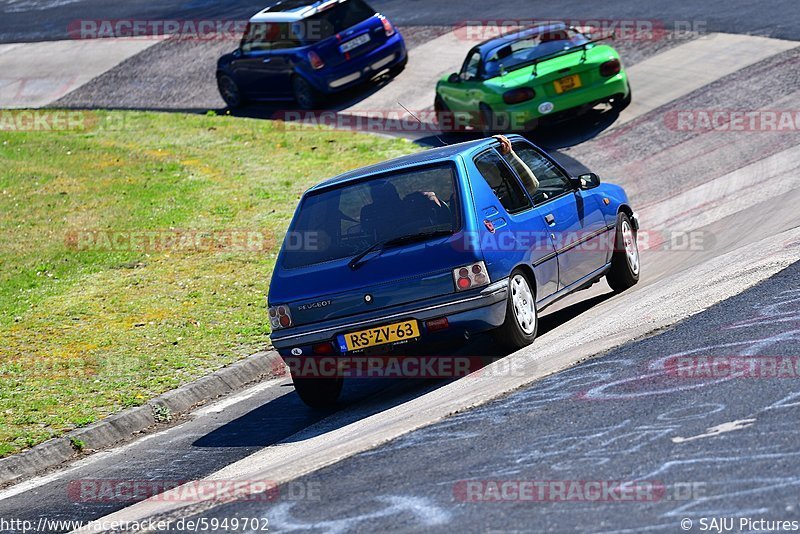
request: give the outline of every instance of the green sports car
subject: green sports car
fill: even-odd
[[[460,72],[446,76],[437,83],[435,108],[442,131],[461,130],[470,127],[487,132],[500,131],[526,131],[534,129],[542,122],[554,121],[606,102],[619,112],[631,102],[630,86],[617,51],[603,42],[607,37],[596,39],[564,24],[551,24],[529,28],[486,41],[474,47],[467,55]]]

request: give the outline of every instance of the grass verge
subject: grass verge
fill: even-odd
[[[92,126],[66,131],[0,132],[0,328],[0,458],[149,399],[268,346],[268,328],[264,320],[268,283],[278,246],[301,193],[316,182],[349,169],[417,150],[407,141],[319,129],[283,130],[280,123],[220,116],[125,112],[91,112]]]

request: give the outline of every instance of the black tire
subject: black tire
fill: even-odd
[[[638,283],[640,275],[640,263],[636,231],[627,215],[621,212],[617,215],[617,220],[614,250],[612,257],[610,269],[606,276],[609,286],[616,292],[622,292],[632,287]]]
[[[632,91],[629,82],[627,86],[628,90],[628,94],[627,97],[616,99],[616,97],[612,103],[612,108],[618,113],[620,113],[630,105],[632,101]]]
[[[441,97],[441,96],[437,94],[434,103],[434,109],[438,127],[443,133],[458,132],[462,132],[466,129],[457,123],[455,116]]]
[[[322,102],[322,94],[317,90],[308,82],[300,76],[297,75],[292,78],[292,87],[295,100],[300,108],[306,110],[313,110],[318,108]]]
[[[484,135],[488,137],[494,135],[496,131],[494,127],[495,125],[495,116],[490,106],[484,103],[479,103],[479,112],[480,128]]]
[[[507,299],[506,316],[503,325],[494,332],[495,337],[499,343],[509,350],[518,350],[530,345],[535,340],[538,328],[538,314],[536,307],[534,285],[528,276],[520,269],[515,269],[509,277],[508,295]]]
[[[219,74],[217,77],[218,89],[221,96],[229,108],[234,109],[241,107],[245,101],[244,97],[236,81],[230,76],[226,74]]]
[[[312,408],[321,410],[333,408],[336,404],[342,391],[343,383],[343,377],[293,377],[293,381],[295,390],[303,402],[308,406]]]
[[[390,77],[394,78],[400,74],[404,71],[407,65],[408,61],[408,56],[402,61],[402,62],[395,66],[390,69],[389,73]]]

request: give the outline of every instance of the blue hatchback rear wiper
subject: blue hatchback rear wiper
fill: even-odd
[[[405,244],[443,236],[451,235],[455,232],[451,230],[438,230],[406,235],[375,243],[351,259],[348,265],[352,270],[356,270],[364,263],[360,262],[371,252]]]

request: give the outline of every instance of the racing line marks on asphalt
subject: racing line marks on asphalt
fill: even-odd
[[[370,521],[376,519],[401,515],[409,515],[416,519],[415,527],[428,528],[449,524],[451,515],[430,499],[420,497],[394,496],[380,496],[375,499],[382,504],[382,508],[354,516],[310,522],[295,519],[291,513],[291,509],[298,503],[281,503],[270,509],[265,517],[272,524],[280,525],[279,531],[284,532],[322,530],[329,534],[336,534],[357,531]]]

